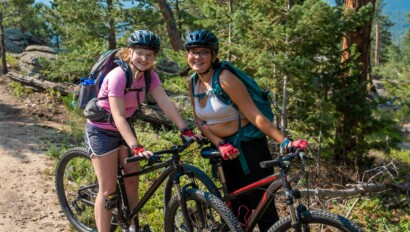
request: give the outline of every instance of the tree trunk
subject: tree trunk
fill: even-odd
[[[232,18],[230,18],[230,21],[228,27],[228,43],[231,44],[232,42],[232,37],[233,25]],[[230,14],[231,15],[233,15],[233,0],[229,0],[228,2],[228,6]],[[230,61],[231,59],[231,53],[232,52],[228,51],[227,56],[227,60]]]
[[[109,17],[108,23],[109,29],[109,33],[108,37],[109,47],[110,50],[114,49],[117,47],[116,42],[115,26],[115,22],[114,18],[111,14],[113,10],[113,4],[112,0],[107,0],[108,17]]]
[[[161,12],[163,16],[164,22],[165,20],[168,35],[170,39],[171,44],[175,52],[176,51],[183,50],[184,48],[181,37],[180,37],[177,29],[176,22],[173,12],[166,0],[157,0],[158,5]]]
[[[357,167],[362,160],[364,152],[362,144],[363,144],[364,134],[363,128],[365,124],[363,122],[368,109],[363,105],[368,94],[366,82],[371,80],[370,75],[370,54],[372,18],[361,26],[356,28],[352,31],[345,33],[342,43],[342,47],[344,52],[341,60],[343,64],[350,59],[350,48],[355,44],[358,54],[358,58],[353,61],[357,66],[359,70],[358,75],[352,76],[349,71],[341,75],[345,82],[345,88],[350,90],[344,91],[344,97],[339,99],[338,108],[340,114],[340,118],[336,128],[334,152],[334,160],[338,162],[345,162],[345,164],[353,164]],[[372,14],[374,12],[375,0],[345,0],[345,13],[347,17],[349,12],[356,11],[369,3],[373,4]],[[349,107],[354,101],[357,107]],[[352,79],[349,78],[358,78]]]
[[[8,73],[6,57],[5,39],[5,37],[3,25],[3,12],[0,12],[0,51],[2,62],[2,72],[3,74],[7,74]]]
[[[289,79],[289,77],[286,73],[283,78],[283,97],[282,101],[281,118],[281,134],[286,137],[287,137],[287,127],[288,123],[287,110],[287,106],[288,96],[287,87]],[[289,0],[287,2],[287,9],[288,13],[290,12],[292,4],[292,2],[293,1]],[[287,34],[285,40],[286,44],[288,44],[289,39]]]
[[[372,20],[370,20],[364,24],[364,26],[356,28],[354,32],[346,33],[343,39],[342,46],[343,50],[345,51],[342,58],[342,62],[346,61],[350,56],[348,49],[354,44],[357,46],[358,52],[361,52],[357,61],[360,63],[361,70],[360,81],[362,82],[370,80],[370,52],[371,36]],[[351,10],[357,10],[362,7],[370,3],[373,5],[373,11],[374,13],[375,0],[345,0],[345,13],[347,13]]]
[[[375,48],[374,53],[374,65],[377,66],[379,65],[380,57],[380,53],[379,55],[380,49],[380,45],[379,36],[380,31],[379,30],[379,24],[380,23],[376,22],[375,27]]]
[[[281,113],[281,134],[286,137],[287,135],[287,104],[288,94],[287,90],[288,78],[289,80],[288,75],[285,74],[283,80],[283,95]]]

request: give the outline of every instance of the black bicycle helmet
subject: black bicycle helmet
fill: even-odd
[[[197,30],[193,32],[191,32],[186,38],[186,40],[185,45],[187,51],[191,48],[198,47],[205,47],[210,49],[217,55],[219,48],[219,44],[218,39],[213,33],[206,30]]]
[[[133,48],[138,47],[152,50],[156,53],[159,51],[160,47],[160,40],[157,35],[150,31],[146,30],[138,30],[133,32],[130,36],[128,40],[128,47],[132,47]]]

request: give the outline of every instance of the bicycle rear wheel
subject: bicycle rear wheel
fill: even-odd
[[[210,193],[214,195],[219,198],[222,198],[221,194],[212,179],[205,173],[200,169],[194,166],[187,164],[183,164],[183,168],[185,173],[188,172],[192,172],[192,173],[194,177],[194,181],[197,186],[197,188]],[[169,176],[165,184],[164,189],[164,202],[165,210],[167,210],[168,205],[172,198],[177,195],[176,194],[174,190],[173,192],[173,181],[172,176],[173,175]],[[181,181],[180,185],[182,186],[191,182],[192,181],[184,177],[183,179],[181,176],[180,181]]]
[[[89,156],[85,148],[73,148],[66,152],[61,158],[57,166],[55,179],[56,191],[59,203],[65,215],[73,227],[80,232],[96,231],[94,212],[94,204],[98,191],[98,182]],[[117,226],[113,223],[111,231],[115,231]]]
[[[209,193],[197,189],[191,188],[186,191],[186,201],[189,217],[193,226],[193,231],[243,231],[237,219],[226,205],[220,199]],[[187,228],[181,210],[178,199],[174,197],[169,204],[165,219],[165,232],[183,231],[187,231]]]
[[[347,219],[339,215],[324,211],[306,211],[302,213],[302,226],[301,231],[317,232],[318,231],[332,232],[332,231],[355,232],[363,231],[362,229]],[[274,224],[267,232],[271,232],[294,231],[291,224],[291,219],[289,215]]]

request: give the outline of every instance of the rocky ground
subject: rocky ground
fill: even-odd
[[[44,94],[30,94],[30,98],[16,98],[8,87],[8,79],[3,76],[0,80],[0,202],[0,231],[69,231],[69,225],[61,211],[56,197],[54,185],[54,173],[55,161],[45,155],[47,148],[47,141],[54,141],[63,135],[59,132],[64,128],[65,116],[63,107],[54,106]]]

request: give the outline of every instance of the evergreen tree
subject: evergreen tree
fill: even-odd
[[[157,11],[155,11],[155,7],[149,2],[139,2],[129,8],[125,7],[124,2],[133,2],[135,1],[103,0],[85,0],[81,1],[71,0],[54,0],[50,9],[42,11],[50,19],[55,19],[51,25],[55,34],[61,37],[62,47],[67,52],[60,54],[54,62],[48,65],[48,70],[42,72],[51,79],[57,79],[76,82],[82,76],[88,73],[93,64],[101,53],[107,50],[126,45],[126,39],[131,31],[135,29],[149,29],[156,28],[161,21]]]

